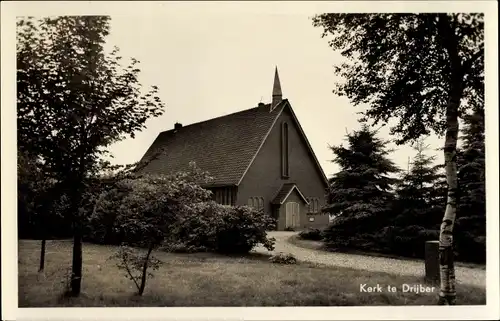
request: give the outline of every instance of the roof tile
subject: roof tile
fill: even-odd
[[[188,169],[190,161],[194,161],[199,168],[208,172],[214,179],[210,184],[217,185],[237,185],[253,158],[271,127],[285,105],[285,99],[279,106],[270,112],[270,104],[265,104],[249,109],[205,121],[166,131],[160,133],[143,157],[141,161],[147,160],[159,150],[165,151],[141,170],[145,173],[156,173],[167,174]]]

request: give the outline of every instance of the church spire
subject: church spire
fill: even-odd
[[[280,82],[278,72],[277,65],[275,69],[275,74],[273,88],[272,96],[271,111],[282,101],[282,94]]]

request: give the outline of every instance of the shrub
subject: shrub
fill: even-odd
[[[91,231],[90,235],[105,242],[107,234],[118,235],[128,247],[121,247],[117,255],[121,262],[119,268],[126,270],[128,275],[134,282],[138,288],[138,294],[142,296],[145,286],[149,268],[156,268],[159,263],[151,253],[162,245],[165,240],[171,237],[172,228],[179,219],[187,213],[195,211],[204,202],[210,199],[210,192],[200,186],[199,182],[207,179],[209,175],[199,170],[192,162],[190,171],[167,176],[157,175],[146,175],[123,179],[116,182],[113,187],[103,192],[95,204],[91,221],[104,222],[101,226],[97,223],[97,228]],[[131,247],[142,247],[147,248],[147,255],[141,255],[138,251],[133,251]]]
[[[210,201],[210,192],[200,187],[196,182],[205,176],[195,171],[168,176],[147,176],[122,180],[116,183],[114,187],[103,192],[97,201],[87,225],[86,239],[101,244],[119,244],[123,242],[138,247],[160,247],[164,250],[175,252],[191,252],[208,251],[232,254],[247,253],[259,243],[273,251],[274,239],[268,239],[266,231],[275,227],[277,221],[262,211],[258,211],[246,206],[226,206]]]
[[[113,189],[103,192],[98,198],[96,202],[96,207],[87,220],[84,229],[84,241],[98,244],[113,245],[121,245],[125,240],[124,234],[119,228],[119,223],[117,219],[120,214],[121,205],[126,202],[126,198],[133,190],[131,184],[122,184],[118,183]]]
[[[274,249],[274,241],[267,238],[267,230],[274,228],[275,224],[275,220],[261,211],[259,211],[247,206],[226,207],[226,211],[222,211],[222,224],[217,228],[216,237],[216,251],[223,253],[247,253],[256,245],[261,244],[270,251]]]
[[[306,240],[310,240],[317,241],[322,240],[323,236],[322,235],[322,231],[318,229],[307,229],[309,230],[304,230],[299,233],[299,237]]]
[[[292,227],[288,226],[289,227],[285,227],[284,230],[285,231],[294,231],[296,230]]]
[[[293,255],[288,253],[286,254],[282,252],[279,253],[270,257],[269,260],[270,262],[280,264],[295,264],[297,263],[297,259]]]
[[[339,217],[324,230],[323,235],[326,247],[331,250],[339,250],[356,249],[371,250],[366,246],[372,242],[371,238],[373,222],[375,218],[368,216],[360,217]]]
[[[208,202],[200,205],[197,209],[182,216],[176,224],[171,237],[167,242],[171,244],[165,248],[178,249],[190,249],[190,251],[210,251],[228,254],[240,254],[247,253],[256,245],[261,244],[269,250],[273,250],[274,246],[274,239],[268,239],[266,231],[273,228],[277,222],[274,219],[263,212],[246,206],[227,206],[218,204],[214,202]]]
[[[476,263],[486,263],[486,247],[485,226],[486,224],[484,215],[474,215],[472,216],[458,218],[454,230],[454,246],[458,260],[468,261]]]
[[[392,226],[387,226],[374,235],[376,239],[377,239],[380,245],[381,252],[400,255],[407,257],[411,257],[424,258],[425,254],[425,242],[431,240],[435,240],[439,238],[439,231],[427,229],[422,226],[416,225],[411,225],[406,227]]]
[[[157,270],[160,266],[163,263],[155,257],[151,255],[151,249],[146,253],[142,253],[142,251],[126,246],[120,246],[114,255],[109,258],[112,259],[118,259],[116,264],[119,269],[125,271],[125,276],[129,279],[133,281],[137,289],[137,294],[142,295],[144,291],[146,279],[149,275],[150,279],[154,276],[151,272],[151,270]]]

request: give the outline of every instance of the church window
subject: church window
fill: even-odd
[[[288,178],[289,176],[289,137],[288,124],[285,122],[282,123],[281,147],[282,173],[282,177],[284,178]]]

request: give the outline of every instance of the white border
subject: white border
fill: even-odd
[[[102,320],[127,319],[147,320],[154,319],[176,319],[180,320],[205,319],[297,320],[358,319],[498,319],[500,315],[499,306],[499,268],[498,165],[498,44],[497,40],[498,20],[498,6],[496,1],[374,1],[304,2],[138,2],[87,2],[39,1],[33,2],[1,2],[1,109],[2,161],[1,165],[2,185],[2,234],[2,319],[57,320],[82,319]],[[311,15],[322,12],[481,12],[485,12],[486,44],[486,91],[487,197],[487,306],[466,306],[444,307],[431,306],[421,307],[361,307],[291,308],[43,308],[17,309],[17,268],[16,175],[15,66],[15,15],[51,15],[100,14],[127,15],[131,14],[156,15],[160,13],[159,7],[167,7],[171,10],[177,10],[181,14],[188,13],[192,16],[198,14],[249,14],[266,13]]]

